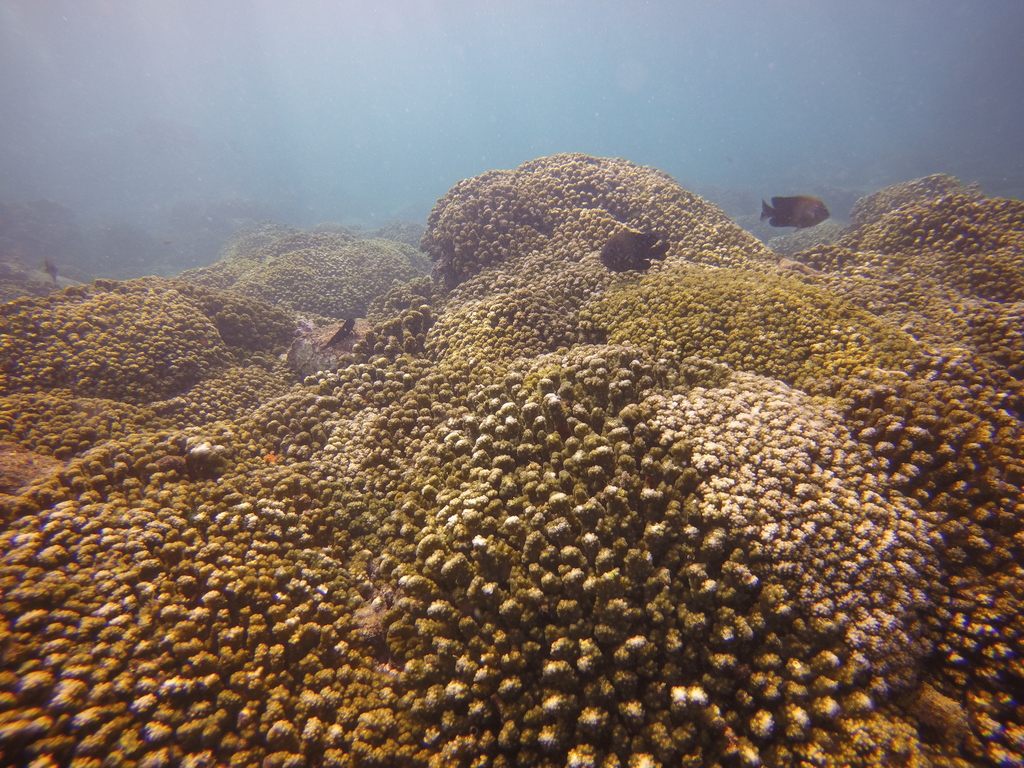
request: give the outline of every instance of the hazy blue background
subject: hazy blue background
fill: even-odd
[[[982,184],[990,194],[1024,196],[1024,3],[1019,0],[729,0],[689,2],[386,0],[359,3],[312,0],[0,0],[0,202],[47,198],[68,207],[81,226],[103,226],[123,237],[160,237],[217,220],[222,230],[245,219],[269,217],[303,226],[326,220],[374,227],[395,217],[423,220],[435,200],[459,179],[565,150],[625,158],[665,170],[689,188],[754,208],[762,195],[821,193],[841,219],[856,196],[896,181],[942,171]]]

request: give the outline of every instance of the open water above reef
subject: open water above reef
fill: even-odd
[[[117,0],[37,2],[0,2],[0,206],[0,260],[16,257],[35,269],[49,256],[65,276],[126,278],[152,274],[169,276],[214,262],[225,239],[240,226],[269,219],[304,228],[326,221],[375,230],[395,218],[422,223],[436,200],[459,179],[563,151],[622,158],[661,169],[754,228],[762,197],[801,194],[820,196],[843,223],[856,199],[886,185],[942,171],[981,185],[991,196],[1020,197],[1024,191],[1020,48],[1024,12],[1016,0],[828,3],[783,0],[753,10],[742,0],[710,3],[436,2],[392,0],[366,8],[347,2],[132,2]]]

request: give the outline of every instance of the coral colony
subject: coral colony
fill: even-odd
[[[665,174],[623,161],[562,154],[460,182],[433,208],[421,246],[435,264],[435,280],[399,246],[330,234],[257,231],[235,242],[219,263],[173,280],[101,281],[3,305],[0,418],[26,472],[7,483],[0,546],[0,749],[9,764],[99,766],[560,766],[1021,765],[1024,743],[1019,688],[1024,672],[1022,433],[1024,203],[989,198],[944,176],[898,185],[860,201],[849,227],[780,264],[778,256]],[[288,345],[320,328],[332,338],[363,313],[331,368],[296,376],[281,358]],[[658,236],[603,252],[610,239],[625,231]]]

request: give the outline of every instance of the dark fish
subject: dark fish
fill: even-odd
[[[644,271],[650,267],[651,260],[662,260],[667,255],[668,243],[662,242],[656,234],[631,230],[622,230],[610,236],[601,250],[600,257],[603,264],[610,270],[616,272],[631,270]]]
[[[769,224],[774,227],[786,227],[791,226],[801,229],[814,226],[829,218],[829,211],[825,205],[820,199],[810,196],[792,196],[790,197],[773,197],[771,206],[762,200],[761,221],[769,219]]]
[[[331,337],[326,343],[321,346],[326,347],[343,341],[352,334],[355,328],[355,319],[348,319]]]
[[[56,265],[49,259],[44,259],[44,271],[49,274],[53,282],[57,284],[58,270]]]

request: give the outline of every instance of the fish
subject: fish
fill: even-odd
[[[355,319],[347,319],[343,325],[338,329],[322,347],[325,347],[342,342],[352,334],[355,328],[356,323]]]
[[[43,270],[51,277],[52,281],[56,284],[58,275],[58,267],[48,258],[44,260]]]
[[[668,249],[668,242],[662,242],[657,234],[632,230],[622,230],[610,236],[602,248],[600,258],[603,264],[610,270],[616,272],[631,270],[644,271],[650,267],[651,260],[660,260],[666,257]]]
[[[767,219],[772,227],[784,227],[793,226],[799,229],[812,227],[829,218],[830,214],[823,201],[815,197],[802,195],[787,197],[771,197],[771,205],[762,200],[761,222]]]

